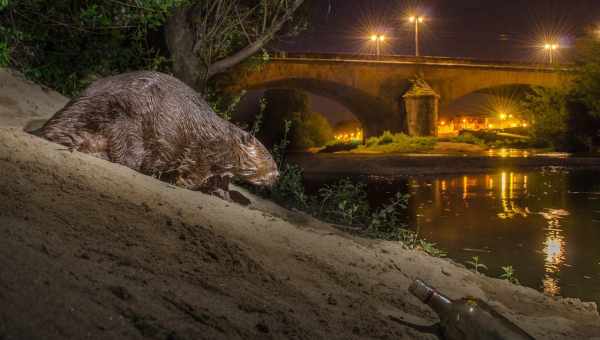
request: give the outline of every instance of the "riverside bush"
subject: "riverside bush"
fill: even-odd
[[[468,133],[461,134],[457,136],[449,138],[448,141],[451,142],[458,143],[462,143],[478,145],[485,147],[486,146],[486,142],[482,139],[475,136],[471,133],[466,132]]]
[[[318,216],[328,221],[336,223],[340,223],[351,226],[359,225],[364,225],[368,218],[369,212],[369,207],[366,190],[366,185],[362,183],[354,183],[348,179],[343,179],[338,182],[331,185],[327,185],[320,189],[318,193],[318,200],[319,204],[318,211]]]
[[[437,137],[411,137],[405,134],[401,133],[392,134],[391,132],[385,131],[381,136],[368,138],[364,146],[361,146],[355,149],[357,153],[364,152],[391,153],[421,152],[430,150],[434,148],[437,142]]]

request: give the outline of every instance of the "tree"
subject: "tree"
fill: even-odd
[[[532,136],[538,144],[545,145],[550,145],[556,148],[561,148],[565,145],[568,129],[568,123],[569,113],[567,109],[567,91],[559,89],[551,89],[539,87],[534,87],[531,93],[527,94],[523,104],[525,109],[525,113],[533,124],[531,130]]]
[[[224,71],[259,51],[278,34],[296,32],[300,25],[287,25],[304,0],[0,0],[0,66],[10,66],[23,72],[28,78],[54,88],[66,95],[73,96],[95,79],[132,70],[147,69],[171,72],[171,65],[169,57],[173,55],[175,75],[198,89],[202,89],[207,79],[214,75]],[[169,22],[165,35],[165,23],[173,13],[173,18]]]
[[[187,0],[45,0],[11,1],[0,12],[0,42],[7,46],[5,56],[9,65],[21,71],[34,80],[54,88],[67,95],[75,95],[80,90],[96,78],[137,69],[165,69],[167,59],[155,43],[162,27],[173,8],[182,4]]]
[[[576,71],[576,79],[573,86],[572,93],[576,100],[580,102],[587,107],[590,114],[600,118],[600,42],[596,35],[591,34],[579,42],[577,46]]]
[[[167,29],[167,43],[174,59],[174,70],[176,75],[190,85],[203,90],[208,79],[217,74],[222,73],[258,52],[291,22],[294,14],[304,2],[304,0],[196,0],[178,8],[168,22]],[[292,34],[297,32],[302,26],[291,24],[286,32]]]
[[[533,135],[537,140],[553,146],[557,149],[569,151],[593,151],[600,143],[600,42],[595,34],[591,34],[587,37],[580,40],[577,46],[577,56],[574,71],[575,79],[573,83],[560,89],[535,89],[526,98],[524,105],[534,124],[532,128]]]
[[[315,112],[307,112],[303,113],[295,113],[292,122],[292,135],[291,146],[295,149],[306,149],[314,147],[320,147],[325,145],[329,142],[334,139],[333,130],[329,122],[322,114]]]

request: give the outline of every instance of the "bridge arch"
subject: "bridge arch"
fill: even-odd
[[[457,111],[460,107],[462,111],[472,111],[476,110],[480,113],[491,113],[495,111],[502,111],[508,106],[518,106],[525,97],[536,85],[524,84],[512,84],[508,85],[491,86],[479,89],[452,100],[446,100],[440,107],[440,115],[446,117],[450,116],[452,112]],[[468,100],[470,104],[465,104],[460,101]]]
[[[302,78],[288,78],[285,79],[253,83],[252,85],[243,87],[247,90],[292,89],[303,91],[330,99],[346,107],[360,122],[362,126],[366,137],[370,136],[379,135],[385,130],[400,131],[403,129],[403,122],[396,108],[392,107],[384,100],[359,89],[335,82],[318,79]]]

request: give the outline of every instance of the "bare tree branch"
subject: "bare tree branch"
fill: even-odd
[[[173,56],[175,73],[183,80],[189,84],[201,90],[206,81],[215,75],[226,71],[259,51],[280,32],[305,0],[194,0],[191,5],[177,9],[167,24],[167,42]]]

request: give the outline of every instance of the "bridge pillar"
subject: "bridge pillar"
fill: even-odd
[[[406,112],[406,120],[408,128],[408,134],[411,136],[437,136],[437,126],[439,107],[439,102],[440,96],[421,78],[416,78],[411,80],[412,86],[403,96]]]

